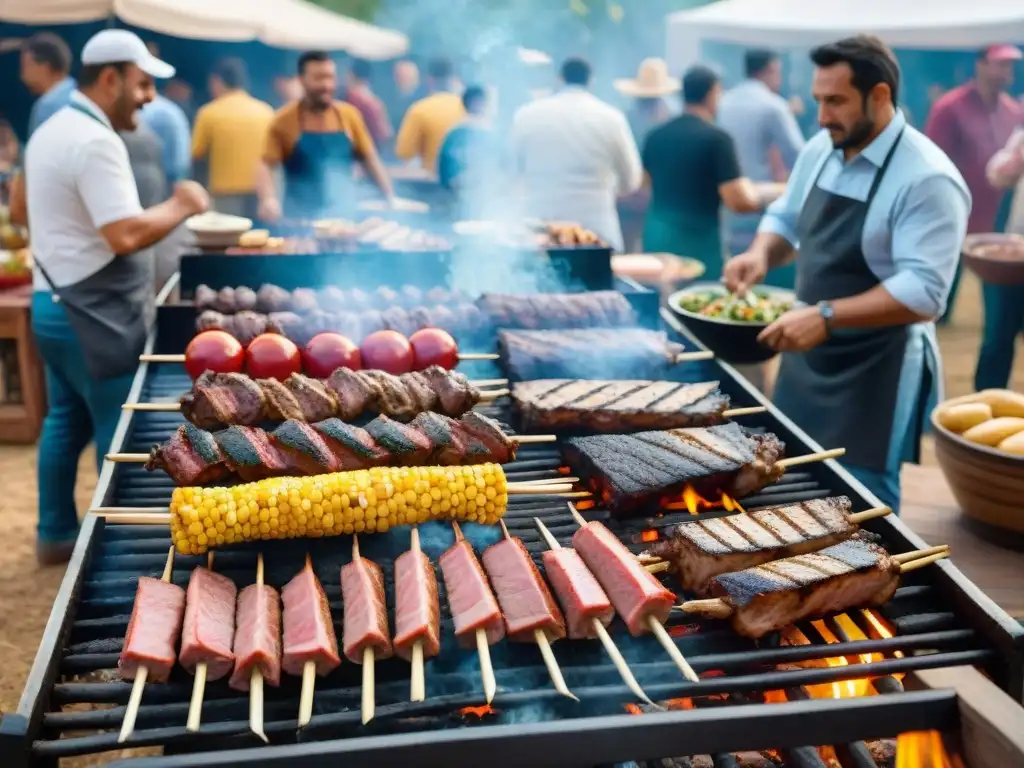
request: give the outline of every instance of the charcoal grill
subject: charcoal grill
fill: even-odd
[[[483,705],[475,654],[453,647],[450,617],[444,616],[442,655],[427,664],[427,701],[408,703],[409,664],[396,659],[377,664],[376,719],[360,726],[360,670],[349,662],[318,684],[313,721],[297,733],[299,680],[287,679],[266,694],[265,729],[274,746],[258,746],[247,725],[247,701],[220,682],[208,684],[201,733],[188,734],[184,727],[192,680],[179,667],[167,685],[148,685],[130,746],[163,746],[164,757],[127,760],[121,765],[154,768],[243,765],[254,760],[269,766],[406,765],[579,766],[683,754],[722,754],[747,749],[795,749],[807,744],[848,744],[910,731],[956,727],[956,695],[949,691],[905,691],[894,676],[917,670],[968,665],[979,667],[1016,700],[1021,701],[1024,632],[947,561],[908,574],[894,599],[878,612],[895,635],[886,638],[858,611],[849,614],[866,639],[856,640],[836,621],[828,622],[840,644],[826,645],[812,627],[800,627],[812,644],[782,647],[776,636],[755,644],[736,635],[722,623],[673,614],[667,626],[683,654],[704,679],[698,683],[686,682],[653,638],[631,638],[617,621],[611,633],[643,688],[655,700],[693,699],[695,708],[641,716],[626,714],[623,705],[635,703],[598,642],[563,641],[553,646],[567,683],[582,702],[572,703],[553,691],[537,648],[503,643],[491,649],[499,691],[491,712],[465,709]],[[17,712],[0,720],[0,745],[9,766],[49,766],[60,758],[113,750],[130,688],[114,671],[139,575],[159,575],[170,539],[162,527],[118,525],[88,516]],[[327,540],[264,543],[267,582],[280,587],[300,569],[307,550],[331,600],[333,616],[341,619],[339,569],[348,559],[348,541]],[[879,503],[834,462],[802,467],[744,503],[748,509],[845,493],[853,499],[855,512]],[[106,464],[93,503],[97,506],[164,506],[170,501],[171,481],[135,466]],[[505,519],[512,534],[521,537],[537,559],[544,547],[531,519],[538,516],[564,545],[576,529],[564,502],[552,497],[513,497]],[[113,450],[139,452],[168,437],[181,416],[138,411],[121,419]],[[762,397],[728,366],[713,361],[676,366],[679,381],[718,380],[737,407],[766,404]],[[129,398],[142,402],[178,395],[189,386],[182,366],[142,364]],[[507,469],[510,480],[553,476],[562,460],[550,446],[527,446]],[[770,406],[768,412],[744,418],[752,429],[770,429],[786,441],[789,456],[821,450]],[[362,539],[363,554],[382,565],[390,591],[393,560],[409,546],[408,528]],[[241,587],[254,581],[258,544],[218,552],[214,566]],[[879,696],[804,701],[804,687],[870,677]],[[898,518],[873,519],[865,525],[895,554],[925,546]],[[451,541],[451,530],[439,523],[421,527],[423,547],[433,560]],[[845,666],[793,667],[803,661],[881,653],[883,660]],[[638,552],[637,536],[651,521],[608,522]],[[467,525],[466,534],[479,550],[497,539],[498,531]],[[502,374],[491,362],[472,362],[463,368],[470,378],[495,378]],[[174,580],[183,585],[202,558],[176,557]],[[493,404],[485,412],[514,426],[514,413]],[[699,346],[667,315],[664,322],[691,348]],[[788,691],[786,703],[762,703],[765,691]],[[689,518],[680,511],[657,519],[659,525]]]

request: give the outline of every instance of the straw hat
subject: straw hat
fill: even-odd
[[[647,58],[641,62],[635,79],[616,79],[613,86],[623,95],[639,98],[657,98],[678,92],[681,88],[680,79],[669,76],[667,63],[662,58]]]

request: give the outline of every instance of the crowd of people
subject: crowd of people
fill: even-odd
[[[373,90],[370,64],[351,60],[341,83],[335,60],[325,52],[303,52],[295,75],[274,81],[283,103],[277,109],[250,94],[244,61],[218,61],[209,78],[210,102],[193,111],[190,94],[156,84],[174,82],[175,69],[131,31],[108,29],[93,36],[82,50],[76,79],[68,46],[49,32],[29,38],[22,51],[22,81],[37,97],[30,119],[30,136],[11,196],[11,216],[30,226],[35,262],[32,324],[45,365],[49,407],[40,444],[39,560],[58,563],[69,555],[78,528],[73,496],[77,458],[92,438],[102,458],[128,391],[153,311],[154,262],[173,272],[184,219],[209,209],[270,222],[351,215],[367,183],[388,202],[395,199],[387,162],[414,162],[453,193],[459,217],[487,217],[509,189],[517,189],[520,215],[575,222],[597,233],[615,249],[679,254],[703,261],[707,275],[740,294],[762,281],[794,287],[800,304],[763,331],[762,342],[784,354],[775,399],[785,413],[821,444],[846,446],[845,466],[884,502],[899,507],[899,463],[916,455],[927,407],[942,381],[934,327],[955,296],[961,247],[966,234],[1024,227],[1024,194],[1005,194],[1024,179],[1024,113],[1008,92],[1019,49],[995,45],[978,54],[975,79],[937,100],[923,132],[912,128],[900,106],[901,76],[896,56],[879,39],[862,34],[811,51],[820,132],[806,140],[781,89],[781,57],[765,49],[745,53],[746,79],[727,91],[715,67],[697,64],[675,79],[661,59],[644,60],[636,76],[613,83],[633,104],[624,112],[593,93],[591,65],[576,56],[561,63],[559,90],[518,104],[507,125],[497,125],[493,88],[461,84],[449,60],[431,61],[422,84],[411,61],[394,66],[398,97],[388,105]],[[1024,318],[1022,288],[985,285],[985,338],[976,378],[979,388],[1005,386]],[[0,163],[19,164],[0,125]],[[205,167],[205,187],[191,179]]]

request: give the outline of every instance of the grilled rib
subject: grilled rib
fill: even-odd
[[[899,584],[900,567],[880,546],[855,539],[840,543],[817,552],[799,555],[716,577],[712,584],[711,594],[727,603],[733,610],[731,620],[734,628],[741,635],[755,639],[798,622],[854,608],[879,606],[891,599]]]
[[[743,570],[776,560],[822,549],[850,538],[858,532],[858,526],[850,521],[851,501],[846,495],[789,505],[774,507],[724,517],[681,523],[664,532],[662,539],[651,546],[651,553],[668,561],[679,577],[685,589],[702,596],[707,593],[713,578],[722,574]]]
[[[500,330],[498,336],[498,350],[501,364],[513,382],[550,378],[601,379],[618,374],[649,379],[662,379],[684,347],[668,341],[666,333],[638,328],[618,328],[614,329],[532,330]]]
[[[592,431],[622,433],[633,431],[708,426],[724,422],[722,414],[729,406],[729,398],[720,392],[718,382],[687,384],[667,381],[546,379],[520,382],[513,385],[512,393],[524,430],[545,429],[587,429]]]
[[[153,447],[147,466],[148,470],[162,469],[180,486],[201,485],[234,477],[247,482],[282,475],[304,476],[382,466],[470,465],[490,462],[507,463],[514,459],[518,443],[504,434],[497,422],[472,411],[457,421],[435,413],[421,413],[411,424],[403,424],[381,415],[361,429],[333,418],[311,424],[291,419],[270,432],[255,427],[233,426],[216,433],[205,432],[191,425],[180,426],[168,442]]]
[[[484,293],[477,301],[477,305],[494,327],[510,329],[558,329],[612,327],[636,327],[637,315],[624,295],[616,291],[594,291],[574,294],[540,294],[518,295]]]
[[[566,460],[575,472],[583,476],[593,492],[614,514],[625,514],[644,506],[672,498],[689,485],[706,498],[715,498],[722,493],[739,498],[759,490],[782,476],[784,469],[776,464],[783,454],[784,444],[773,434],[750,434],[734,423],[707,427],[645,432],[630,435],[599,435],[571,438],[564,442]]]
[[[423,370],[396,376],[377,370],[356,371],[346,368],[338,368],[324,381],[293,373],[283,382],[273,379],[255,379],[240,373],[219,374],[207,371],[194,382],[192,390],[180,399],[182,413],[189,422],[202,429],[216,429],[231,425],[257,425],[266,421],[292,420],[316,422],[335,416],[349,422],[369,413],[378,413],[402,421],[410,421],[419,414],[430,411],[453,417],[462,416],[481,400],[481,392],[470,384],[464,375],[438,366],[431,366]]]

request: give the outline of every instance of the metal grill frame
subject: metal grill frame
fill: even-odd
[[[870,698],[743,706],[724,718],[716,709],[669,713],[655,717],[579,717],[532,725],[498,725],[397,735],[356,737],[285,746],[126,761],[123,765],[175,768],[196,765],[239,765],[254,759],[278,765],[325,765],[343,755],[355,765],[406,765],[413,755],[424,764],[476,765],[486,749],[489,761],[501,765],[521,765],[528,755],[532,765],[579,765],[640,758],[637,746],[642,745],[648,756],[804,745],[810,730],[822,744],[894,735],[901,731],[945,727],[955,708],[955,697],[933,692]],[[74,622],[80,591],[104,522],[90,515],[85,520],[16,713],[0,718],[0,749],[14,760],[13,766],[29,765],[30,742],[38,736],[59,672],[63,648]],[[1024,631],[947,560],[935,564],[930,579],[950,607],[974,627],[994,650],[989,668],[995,678],[1018,701],[1024,700]],[[769,407],[763,418],[788,445],[791,456],[821,449],[728,365],[715,361],[703,364],[711,378],[718,378],[745,397],[737,405],[760,404]],[[835,494],[845,493],[866,508],[879,502],[833,460],[819,470],[829,474],[829,486]],[[926,545],[895,517],[875,521],[890,547],[916,550]],[[109,506],[113,500],[116,466],[106,463],[99,479],[92,506]],[[702,348],[666,310],[660,319],[690,348]],[[113,444],[121,447],[130,435],[132,413],[124,413],[118,425]],[[148,364],[140,364],[128,400],[138,401],[148,374]],[[695,692],[673,684],[661,697],[691,695]],[[895,660],[876,665],[878,675],[901,670]],[[743,742],[737,741],[736,719],[743,719]],[[148,339],[146,352],[155,351],[156,337]],[[649,691],[658,697],[657,685]]]

